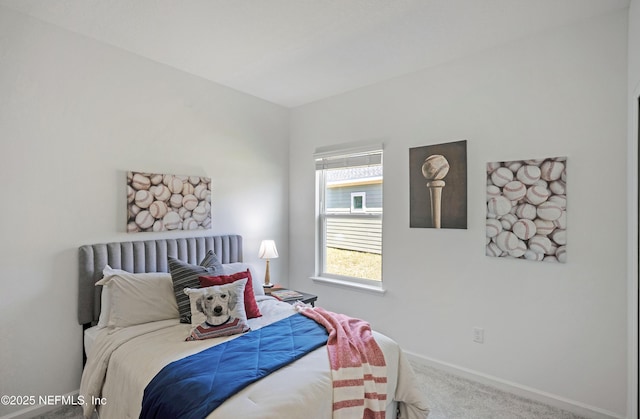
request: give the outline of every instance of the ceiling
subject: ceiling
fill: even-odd
[[[436,65],[531,34],[628,7],[629,0],[94,0],[0,0],[0,5],[133,53],[283,106],[294,107]]]

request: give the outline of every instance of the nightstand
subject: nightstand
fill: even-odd
[[[302,297],[294,299],[286,300],[280,300],[287,303],[292,304],[299,301],[304,303],[309,304],[313,307],[315,307],[315,303],[318,298],[316,295],[296,290],[296,292],[302,294]],[[287,290],[284,288],[276,288],[266,289],[265,287],[265,295],[269,295],[271,291],[280,290]]]
[[[300,301],[306,304],[310,304],[313,307],[315,307],[315,301],[317,301],[318,296],[300,291],[296,291],[302,294],[302,298],[296,300],[290,301],[285,301],[288,303],[292,304],[296,302],[296,301]]]

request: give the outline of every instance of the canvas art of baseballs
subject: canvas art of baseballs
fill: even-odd
[[[211,179],[206,177],[147,173],[128,171],[127,176],[127,203],[128,209],[127,232],[154,232],[176,230],[188,230],[209,229],[211,225]]]
[[[567,204],[566,181],[567,157],[554,157],[550,158],[487,163],[486,225],[486,256],[501,257],[550,262],[566,263],[567,227]]]

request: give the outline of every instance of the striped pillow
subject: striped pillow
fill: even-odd
[[[214,250],[209,250],[199,265],[205,267],[210,267],[214,268],[215,271],[221,271],[223,270],[223,266],[221,262],[219,260],[217,256],[213,251]]]
[[[202,275],[222,274],[222,265],[218,258],[212,250],[209,250],[199,265],[193,265],[170,256],[168,258],[168,264],[172,279],[174,292],[180,316],[180,323],[191,323],[191,312],[189,298],[184,292],[184,288],[198,288],[200,285],[198,277]]]

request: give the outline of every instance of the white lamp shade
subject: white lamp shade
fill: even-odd
[[[258,256],[262,259],[267,259],[278,258],[278,252],[274,240],[263,240],[261,243]]]

